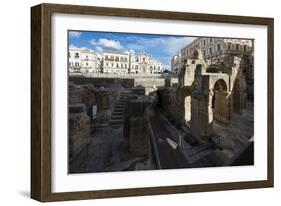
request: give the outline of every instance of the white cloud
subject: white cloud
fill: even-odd
[[[71,49],[77,49],[79,48],[72,44],[68,47]]]
[[[69,46],[69,49],[73,49],[84,50],[89,50],[91,52],[95,52],[93,50],[87,47],[78,47],[72,44]]]
[[[103,48],[99,46],[97,46],[95,47],[97,51],[102,52],[103,50]]]
[[[80,37],[82,33],[81,32],[71,31],[69,33],[69,37],[72,38],[79,38]]]
[[[165,47],[164,48],[166,52],[170,55],[174,55],[180,51],[183,48],[194,40],[196,38],[190,37],[183,37],[179,38],[171,37],[170,38],[169,37],[165,43]]]
[[[120,41],[111,40],[103,38],[99,39],[98,41],[94,39],[90,41],[90,45],[91,44],[95,46],[103,47],[108,48],[119,50],[123,48],[123,47],[120,42]]]

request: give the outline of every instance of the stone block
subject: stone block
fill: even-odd
[[[85,166],[87,159],[87,146],[90,140],[90,119],[86,112],[86,108],[84,104],[72,104],[70,105],[69,106],[69,119],[68,126],[69,130],[68,131],[69,139],[68,143],[69,151],[69,172],[72,173],[81,169],[81,167]]]

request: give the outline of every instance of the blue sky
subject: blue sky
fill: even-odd
[[[69,46],[72,47],[82,48],[82,47],[90,49],[97,52],[117,50],[124,51],[129,51],[137,53],[144,51],[151,54],[155,58],[161,61],[166,65],[170,66],[170,61],[173,55],[174,55],[193,40],[195,37],[177,36],[166,35],[144,34],[115,33],[107,32],[78,31],[69,31]]]

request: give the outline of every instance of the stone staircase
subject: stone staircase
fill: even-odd
[[[115,106],[114,110],[112,114],[111,119],[109,122],[109,126],[111,126],[113,128],[119,128],[123,126],[124,120],[124,113],[127,96],[132,92],[126,90],[122,92]]]

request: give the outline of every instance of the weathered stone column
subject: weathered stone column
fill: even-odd
[[[124,127],[124,135],[125,143],[127,147],[130,154],[134,156],[143,156],[148,157],[150,145],[150,140],[148,126],[148,120],[147,118],[149,114],[149,110],[151,109],[152,105],[152,100],[147,96],[136,96],[128,100],[127,103],[125,113],[126,113]]]
[[[190,128],[192,135],[200,141],[204,141],[205,139],[206,138],[212,134],[213,134],[212,113],[211,108],[210,110],[209,100],[208,96],[202,94],[196,93],[198,94],[193,94],[191,100],[191,115]]]
[[[109,121],[111,117],[112,112],[111,103],[110,105],[112,96],[108,88],[99,88],[97,91],[97,111],[96,124],[99,125],[108,124]]]

